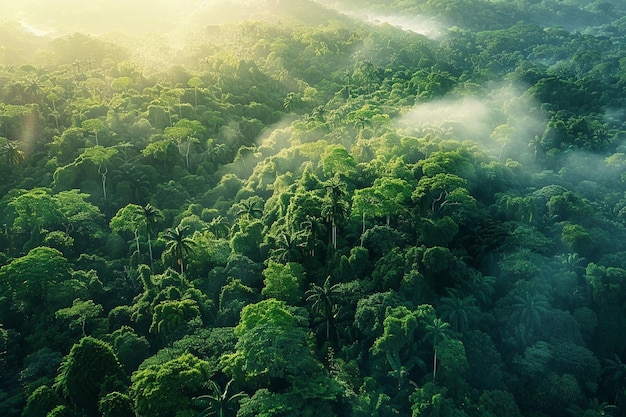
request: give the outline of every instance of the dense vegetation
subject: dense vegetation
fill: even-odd
[[[8,21],[0,30],[0,415],[9,417],[112,416],[397,416],[513,417],[626,415],[626,149],[626,9],[621,1],[516,1],[460,0],[333,2],[342,11],[366,4],[372,16],[424,16],[449,28],[432,38],[384,23],[363,23],[308,1],[267,1],[280,10],[272,19],[207,26],[176,47],[147,36],[141,43],[120,34],[37,36]]]

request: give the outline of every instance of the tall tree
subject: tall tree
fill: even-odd
[[[180,267],[180,273],[184,275],[184,264],[185,256],[189,254],[193,249],[195,242],[190,238],[186,236],[188,226],[178,227],[167,229],[163,235],[166,240],[166,251],[163,255],[170,255],[174,257]]]
[[[336,316],[338,308],[338,303],[341,297],[342,293],[340,285],[338,283],[334,284],[331,283],[331,276],[327,276],[322,286],[312,283],[310,288],[306,293],[307,297],[306,300],[312,303],[311,306],[314,312],[324,321],[326,330],[326,339],[330,340],[330,331],[332,323]]]
[[[321,214],[331,225],[331,229],[330,242],[333,248],[337,249],[337,225],[348,214],[348,203],[346,199],[347,195],[347,185],[336,175],[330,179],[325,183],[326,191],[326,196],[323,201]]]
[[[154,237],[157,233],[157,228],[159,221],[163,219],[161,211],[149,203],[144,206],[137,209],[137,214],[142,218],[145,223],[151,265],[152,269],[154,262],[153,257],[152,244],[151,240],[153,235]]]
[[[441,341],[449,336],[450,332],[450,324],[444,321],[439,318],[434,318],[431,323],[426,324],[426,332],[425,338],[432,340],[433,350],[433,380],[437,379],[436,378],[437,372],[437,353],[439,345]]]

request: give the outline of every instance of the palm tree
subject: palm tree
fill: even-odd
[[[477,320],[480,310],[476,304],[476,299],[472,295],[461,298],[454,292],[450,297],[442,297],[438,310],[442,319],[444,319],[450,323],[453,330],[457,332],[464,332],[469,326],[471,324]]]
[[[439,318],[434,318],[433,323],[428,323],[425,327],[427,332],[425,336],[426,339],[432,339],[433,351],[433,380],[437,379],[436,378],[437,366],[437,350],[439,342],[449,336],[450,330],[450,324],[446,322]]]
[[[575,404],[568,408],[568,412],[574,417],[609,417],[617,414],[617,407],[606,402],[599,402],[597,398],[593,398],[595,399],[590,400],[587,408],[583,408]]]
[[[307,296],[306,301],[312,302],[311,308],[325,321],[326,329],[326,339],[330,339],[330,328],[332,320],[335,318],[338,311],[338,302],[342,294],[341,288],[339,284],[331,284],[331,276],[328,276],[325,280],[322,286],[312,283],[310,289],[305,292]]]
[[[514,297],[515,303],[511,306],[514,310],[513,317],[525,323],[528,328],[535,328],[540,326],[541,322],[541,316],[549,310],[549,305],[546,297],[540,294],[531,294],[527,292],[524,297],[519,295]]]
[[[466,287],[469,293],[473,295],[480,304],[484,306],[488,304],[495,292],[494,287],[496,280],[495,276],[483,276],[480,272],[476,272],[471,275],[470,279],[466,281]]]
[[[276,237],[276,248],[272,250],[272,255],[275,256],[278,261],[285,263],[299,260],[301,257],[303,249],[307,246],[304,240],[304,233],[290,233],[283,231]]]
[[[580,257],[577,253],[567,253],[569,254],[564,254],[557,256],[557,259],[561,261],[562,265],[570,271],[576,273],[577,276],[581,276],[585,271],[586,266],[584,257]]]
[[[345,200],[345,196],[347,195],[347,188],[346,183],[340,180],[338,176],[334,176],[325,183],[326,191],[326,197],[323,202],[321,215],[331,224],[331,233],[330,240],[333,248],[337,249],[337,223],[347,215],[348,211],[348,204]]]
[[[191,238],[185,236],[188,226],[184,226],[182,227],[178,226],[174,229],[170,228],[165,231],[163,236],[167,239],[166,248],[166,253],[174,256],[180,266],[180,270],[181,274],[184,274],[184,257],[190,253],[195,243]]]
[[[210,232],[217,238],[224,238],[228,236],[230,231],[230,227],[226,218],[220,215],[211,220],[211,222],[207,225],[206,229]]]
[[[246,219],[258,218],[263,212],[263,210],[261,206],[262,200],[260,197],[256,196],[245,199],[241,201],[237,204],[237,210],[236,215]]]
[[[294,92],[289,92],[285,98],[283,102],[283,108],[289,112],[293,112],[295,110],[299,107],[301,103],[301,99],[299,94]]]
[[[213,416],[220,417],[235,416],[235,408],[239,401],[247,395],[243,391],[235,394],[230,394],[229,389],[233,380],[231,379],[226,385],[223,390],[212,380],[209,381],[209,387],[212,393],[199,396],[194,398],[196,401],[209,402],[206,408],[198,414],[198,417],[204,417]]]
[[[18,148],[16,141],[7,140],[0,148],[0,154],[2,155],[2,159],[9,165],[17,165],[25,160],[25,153]]]
[[[614,404],[617,404],[620,395],[623,391],[623,386],[626,379],[626,364],[622,362],[621,358],[617,354],[613,354],[613,359],[605,359],[606,365],[603,370],[607,376],[607,380],[613,384],[614,384],[615,390],[616,391]]]
[[[30,76],[23,83],[24,92],[28,94],[32,102],[39,102],[40,93],[44,87],[44,85],[40,80],[35,77]]]
[[[305,242],[306,247],[310,249],[310,255],[314,257],[315,255],[315,248],[318,234],[324,233],[325,227],[321,218],[313,216],[307,214],[304,221],[300,224]]]
[[[157,225],[159,221],[163,219],[162,212],[149,203],[142,207],[137,210],[137,214],[142,217],[144,221],[146,226],[147,238],[148,243],[151,266],[153,269],[153,254],[151,242],[151,237],[157,234]]]

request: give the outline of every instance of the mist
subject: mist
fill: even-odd
[[[524,94],[525,89],[521,86],[505,85],[493,87],[482,95],[458,96],[451,96],[419,104],[408,110],[394,122],[399,129],[414,129],[424,132],[434,131],[436,133],[473,141],[504,162],[509,157],[516,159],[520,156],[516,150],[522,149],[527,150],[530,139],[542,134],[546,126],[546,116],[537,112],[537,103]]]
[[[361,9],[353,9],[337,4],[331,4],[327,6],[335,10],[352,18],[372,24],[377,25],[388,24],[406,31],[422,35],[432,39],[438,40],[444,37],[448,27],[445,23],[440,20],[428,16],[411,14],[412,15],[406,15],[387,13],[382,13]]]
[[[242,21],[251,19],[258,20],[270,19],[278,13],[278,2],[266,0],[181,0],[174,2],[167,0],[135,0],[131,1],[115,0],[96,0],[85,2],[78,0],[59,0],[42,5],[40,1],[27,0],[3,4],[2,20],[19,21],[24,29],[38,36],[48,35],[57,37],[77,32],[93,35],[100,35],[112,32],[121,32],[134,35],[149,33],[169,33],[186,32],[211,25]]]

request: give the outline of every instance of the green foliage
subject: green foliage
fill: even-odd
[[[200,394],[211,377],[210,364],[188,353],[159,365],[150,366],[136,372],[132,375],[131,396],[134,402],[136,412],[141,415],[149,415],[157,417],[164,417],[174,415],[178,413],[188,413],[195,409],[191,398]]]
[[[73,346],[68,355],[63,359],[58,376],[55,382],[55,386],[72,405],[87,413],[97,413],[98,403],[103,396],[120,386],[124,387],[124,379],[121,366],[111,346],[102,341],[88,336],[83,338]]]
[[[223,390],[213,381],[209,381],[210,394],[204,394],[194,399],[208,404],[204,410],[198,415],[204,417],[214,415],[221,417],[226,417],[230,415],[233,415],[237,405],[242,399],[247,397],[245,393],[241,392],[232,394],[228,391],[233,380],[230,380],[226,385]]]
[[[85,327],[88,320],[95,319],[101,314],[103,310],[101,305],[96,304],[91,300],[83,301],[79,299],[74,299],[72,307],[65,308],[58,310],[55,314],[56,318],[69,319],[73,319],[70,326],[80,326],[83,336],[86,336],[85,331]]]
[[[22,416],[45,417],[56,407],[62,405],[62,400],[54,389],[46,385],[42,385],[34,391],[32,393],[28,398],[25,406],[22,412]]]
[[[133,417],[135,414],[132,400],[125,394],[118,392],[111,392],[102,398],[99,403],[98,408],[103,417]]]
[[[50,290],[57,284],[70,279],[70,266],[68,262],[58,250],[46,247],[37,247],[24,256],[13,260],[11,263],[0,268],[0,283],[9,290],[14,309],[28,316],[36,312],[44,313],[41,307],[46,306],[51,295]]]
[[[294,263],[290,263],[283,265],[270,260],[267,268],[263,271],[264,281],[265,285],[261,292],[264,296],[284,301],[290,304],[295,304],[302,298],[301,283],[304,278],[304,272],[299,264]]]
[[[64,19],[31,2],[6,3],[0,42],[0,414],[160,416],[229,415],[294,416],[539,416],[625,414],[623,354],[626,348],[626,199],[624,195],[624,88],[626,81],[624,8],[619,2],[440,0],[408,1],[281,1],[168,6],[111,0],[107,4],[116,26],[100,4],[71,8]],[[72,35],[31,33],[45,27],[66,28]],[[337,12],[335,8],[370,16],[368,23]],[[99,36],[116,28],[132,29],[133,35]],[[160,36],[142,33],[156,18]],[[109,347],[86,336],[73,346],[81,332],[105,339]],[[134,379],[130,392],[120,370]],[[54,379],[62,400],[49,389]],[[183,28],[173,16],[188,16]],[[141,39],[141,51],[126,40]],[[185,48],[168,42],[185,38]]]
[[[137,335],[133,329],[127,326],[124,326],[110,334],[112,347],[124,370],[127,375],[131,375],[150,354],[150,345],[146,337]]]

